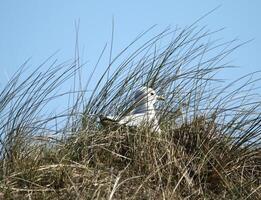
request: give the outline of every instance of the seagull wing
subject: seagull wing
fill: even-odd
[[[99,116],[100,122],[103,126],[108,126],[112,125],[119,124],[117,120],[115,120],[115,118],[111,116],[105,116],[101,115]]]

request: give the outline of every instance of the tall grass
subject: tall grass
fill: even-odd
[[[108,66],[94,88],[88,93],[97,65],[83,84],[81,69],[86,66],[80,64],[78,55],[74,61],[58,64],[50,58],[24,79],[24,69],[27,63],[17,72],[0,93],[0,136],[1,140],[0,165],[0,198],[5,199],[171,199],[260,199],[260,168],[261,160],[260,141],[261,121],[260,98],[258,94],[259,72],[251,73],[229,83],[223,81],[218,73],[228,69],[237,70],[227,62],[227,56],[242,44],[234,40],[226,42],[211,39],[221,31],[210,31],[205,27],[201,28],[194,24],[183,29],[167,29],[147,40],[140,46],[136,45],[147,35],[148,31],[141,34],[114,58],[110,57]],[[129,113],[133,107],[133,95],[135,90],[142,86],[151,87],[166,97],[166,101],[156,105],[162,131],[161,135],[151,132],[146,126],[132,129],[126,127],[102,127],[97,118],[101,114],[108,114],[121,117]],[[74,102],[59,114],[45,113],[52,101],[65,96]],[[58,93],[60,88],[64,88],[63,82],[72,80],[73,90]]]

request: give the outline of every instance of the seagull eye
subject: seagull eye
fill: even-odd
[[[154,95],[154,93],[152,92],[149,94]]]

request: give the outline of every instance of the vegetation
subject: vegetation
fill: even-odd
[[[261,199],[260,191],[261,163],[260,138],[261,126],[261,101],[257,93],[259,78],[258,72],[247,75],[229,83],[222,81],[217,72],[235,69],[226,62],[226,57],[241,45],[234,40],[226,42],[211,40],[220,30],[212,32],[195,24],[184,29],[166,30],[150,38],[139,47],[135,46],[149,31],[142,33],[128,46],[114,58],[110,55],[109,64],[94,89],[90,89],[97,64],[84,85],[81,71],[86,65],[80,65],[78,55],[74,61],[58,64],[50,58],[24,79],[26,62],[8,83],[0,94],[0,149],[0,199],[144,199]],[[132,128],[124,127],[102,127],[98,120],[99,114],[122,115],[132,106],[133,91],[144,85],[151,87],[166,97],[166,101],[156,105],[162,133],[152,133],[147,127]],[[58,114],[47,113],[56,98],[68,99],[70,106]],[[73,81],[73,91],[59,92],[65,81]]]

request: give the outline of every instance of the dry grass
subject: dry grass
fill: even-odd
[[[238,47],[233,41],[219,43],[208,39],[219,31],[211,32],[194,24],[184,29],[166,30],[151,38],[131,53],[129,51],[147,31],[138,37],[114,59],[110,58],[110,63],[90,96],[86,94],[91,77],[84,88],[82,82],[76,87],[77,78],[81,69],[78,58],[73,62],[60,64],[50,63],[51,57],[42,66],[50,65],[44,72],[41,67],[22,80],[23,68],[14,76],[0,94],[0,135],[1,140],[0,165],[0,199],[147,199],[260,199],[260,167],[261,162],[260,139],[260,98],[256,94],[259,77],[255,79],[254,73],[247,75],[224,86],[216,76],[216,72],[230,67],[225,62],[225,57]],[[137,129],[125,127],[102,127],[96,119],[100,114],[123,115],[132,105],[131,98],[134,90],[143,85],[151,86],[159,93],[168,97],[164,103],[157,105],[162,133],[158,134],[148,131],[147,127],[141,127]],[[74,100],[73,106],[59,114],[52,115],[42,114],[46,107],[53,100],[67,94]],[[62,83],[73,78],[75,84],[74,91],[56,94]]]

